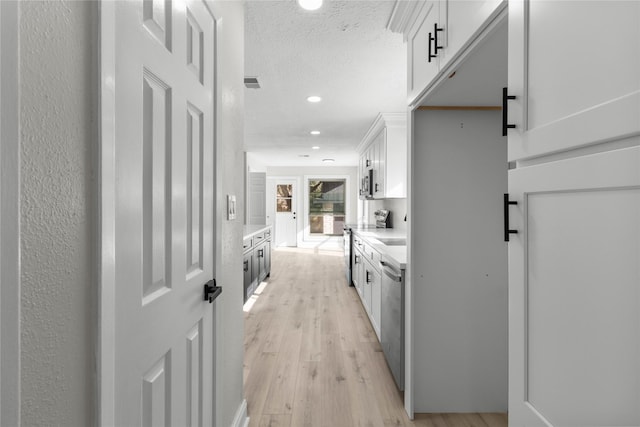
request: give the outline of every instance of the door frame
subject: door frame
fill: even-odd
[[[18,57],[19,38],[18,25],[18,2],[0,2],[0,141],[0,171],[1,175],[0,198],[0,283],[0,320],[2,327],[0,334],[0,372],[2,379],[0,390],[0,425],[20,425],[20,262],[20,160],[19,105],[18,90],[19,86]]]
[[[303,181],[304,190],[303,191],[303,240],[306,242],[312,242],[314,243],[326,241],[332,241],[339,242],[342,246],[342,234],[334,236],[312,236],[310,232],[309,215],[309,180],[345,180],[345,223],[347,223],[347,218],[351,218],[351,213],[349,197],[349,190],[351,187],[350,176],[345,174],[332,174],[328,175],[320,174],[313,174],[311,175],[305,175]]]
[[[99,285],[99,302],[97,356],[98,385],[97,396],[97,413],[98,425],[106,426],[115,424],[115,310],[115,184],[115,56],[115,3],[107,1],[100,1],[100,44],[99,48],[100,62],[100,125],[98,194],[100,216],[99,221],[98,244],[100,249],[98,287]]]

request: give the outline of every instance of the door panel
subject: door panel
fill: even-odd
[[[510,307],[510,421],[515,425],[550,425],[554,426],[583,425],[640,425],[640,317],[640,168],[640,147],[627,149],[510,171],[509,184],[510,199],[519,203],[510,209],[511,228],[518,230],[509,243]]]
[[[144,1],[115,3],[116,50],[115,91],[115,281],[116,285],[115,358],[115,425],[210,425],[213,418],[213,325],[212,306],[203,299],[203,284],[213,278],[214,160],[214,79],[215,21],[203,0],[191,0],[186,2]]]
[[[408,83],[409,103],[413,102],[437,74],[439,70],[439,57],[432,58],[430,62],[428,57],[429,33],[433,33],[434,25],[439,19],[440,1],[425,1],[417,19],[409,33],[407,42],[408,50]],[[437,54],[434,50],[431,54]]]
[[[515,124],[517,128],[509,130],[509,160],[524,159],[577,147],[595,144],[640,133],[640,1],[534,1],[509,2],[509,93],[517,98],[509,102],[509,123]]]

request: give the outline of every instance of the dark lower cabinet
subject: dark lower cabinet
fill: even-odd
[[[243,280],[244,286],[244,301],[246,301],[253,292],[252,284],[253,280],[252,281],[253,263],[253,251],[248,253],[244,254],[243,260],[244,282]]]
[[[269,229],[263,233],[250,237],[245,238],[245,243],[244,247],[245,251],[243,258],[244,284],[244,301],[246,302],[255,291],[259,283],[266,279],[270,275],[271,261],[271,230]]]

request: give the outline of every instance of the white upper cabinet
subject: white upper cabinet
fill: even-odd
[[[390,198],[405,198],[407,186],[407,146],[406,113],[380,113],[357,148],[360,155],[360,182],[364,184],[369,180],[368,185],[363,185],[359,194],[364,198],[373,198],[377,199]]]
[[[502,0],[442,0],[440,7],[440,18],[439,27],[443,28],[441,46],[444,48],[438,50],[438,56],[440,59],[441,68],[447,65],[463,47],[474,39],[483,27],[484,23],[492,17],[502,4],[507,3]]]
[[[408,74],[408,93],[410,101],[414,100],[422,91],[435,77],[438,73],[439,69],[439,60],[434,47],[433,34],[435,27],[439,20],[439,15],[440,1],[424,1],[419,8],[417,18],[407,34],[408,48],[408,62],[407,66]]]
[[[509,130],[509,161],[525,159],[623,138],[640,133],[640,1],[511,1],[509,5],[509,63],[508,94],[517,98],[508,101],[508,122],[516,127]]]
[[[390,23],[391,30],[404,32],[408,49],[408,104],[414,104],[442,72],[446,72],[447,68],[481,31],[507,5],[505,0],[426,0],[408,5],[397,5],[392,18],[397,24]]]

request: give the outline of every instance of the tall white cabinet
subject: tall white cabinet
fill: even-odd
[[[509,362],[509,420],[512,425],[543,426],[587,425],[598,426],[640,426],[640,51],[640,1],[514,1],[509,3],[509,82],[508,121],[516,127],[508,130],[509,160],[516,164],[509,174],[509,199],[517,204],[508,205],[509,227],[516,232],[509,236]]]

